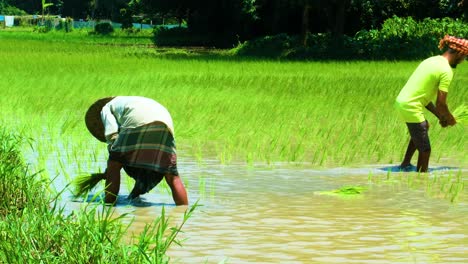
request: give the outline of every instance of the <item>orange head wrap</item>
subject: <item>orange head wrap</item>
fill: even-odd
[[[464,55],[468,56],[468,40],[451,36],[447,35],[445,35],[445,36],[442,40],[441,38],[439,45],[439,49],[443,49],[446,46]]]

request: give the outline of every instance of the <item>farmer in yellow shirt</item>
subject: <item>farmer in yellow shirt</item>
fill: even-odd
[[[440,125],[444,127],[456,125],[456,121],[448,108],[446,99],[451,81],[453,77],[453,69],[467,57],[468,53],[468,40],[454,37],[446,35],[440,42],[439,49],[448,48],[442,55],[431,57],[423,61],[416,69],[400,92],[396,100],[395,105],[403,121],[406,122],[410,135],[410,139],[404,159],[400,166],[403,171],[411,167],[410,160],[417,149],[419,153],[417,165],[417,171],[422,172],[428,172],[429,160],[431,149],[428,133],[429,125],[428,121],[424,118],[423,109],[425,108],[435,115],[439,120]]]

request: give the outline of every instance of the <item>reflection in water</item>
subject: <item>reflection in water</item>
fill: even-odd
[[[292,169],[279,166],[272,168],[248,168],[242,165],[224,166],[208,161],[201,167],[194,162],[180,160],[180,171],[188,189],[190,202],[200,201],[203,206],[198,208],[186,224],[179,238],[184,240],[182,248],[174,244],[168,253],[175,263],[217,263],[223,261],[233,263],[468,263],[468,233],[466,225],[468,206],[466,187],[458,204],[452,204],[445,199],[438,199],[427,196],[424,190],[412,189],[396,184],[368,185],[368,174],[385,175],[386,171],[381,168],[340,168],[324,170]],[[131,188],[132,181],[123,180],[116,213],[128,214],[129,238],[136,235],[159,216],[163,205],[174,224],[180,223],[186,207],[175,207],[170,194],[163,187],[142,196],[141,200],[130,202],[125,198]],[[314,192],[339,188],[345,185],[359,185],[369,187],[364,194],[355,198],[344,199],[338,197],[315,195]],[[69,193],[64,193],[63,201],[69,210],[80,207],[83,201],[74,201]],[[66,186],[66,179],[56,179],[57,190]]]

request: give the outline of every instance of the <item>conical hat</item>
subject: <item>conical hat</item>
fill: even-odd
[[[102,142],[106,142],[106,139],[104,133],[104,126],[101,117],[101,111],[104,105],[111,101],[114,97],[105,97],[107,98],[102,98],[93,103],[89,108],[86,113],[85,118],[85,122],[88,129],[91,134],[100,141]]]

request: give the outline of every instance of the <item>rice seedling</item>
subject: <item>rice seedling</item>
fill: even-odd
[[[85,175],[80,175],[74,179],[72,183],[75,189],[74,190],[74,196],[76,197],[80,197],[87,194],[89,192],[97,185],[100,181],[105,179],[105,174],[103,173],[91,173],[93,174]]]
[[[344,186],[340,188],[335,190],[327,191],[322,191],[314,192],[314,194],[320,195],[324,195],[335,196],[345,198],[353,197],[357,197],[367,190],[367,188],[362,186]]]
[[[168,107],[174,119],[178,146],[190,146],[198,160],[214,157],[226,164],[237,161],[270,163],[279,161],[325,167],[330,166],[394,161],[401,159],[401,140],[406,137],[406,129],[393,111],[392,98],[397,94],[416,62],[281,62],[224,58],[212,59],[200,57],[168,58],[161,56],[130,56],[128,47],[97,45],[68,41],[56,42],[47,40],[39,41],[20,37],[16,39],[11,36],[3,39],[0,54],[9,64],[0,74],[5,85],[4,96],[0,100],[6,118],[14,112],[16,118],[6,122],[20,126],[27,124],[29,137],[44,126],[39,120],[46,123],[46,135],[53,135],[49,144],[68,138],[74,142],[65,151],[72,151],[78,146],[103,149],[101,153],[105,153],[105,147],[92,141],[82,123],[83,110],[96,98],[109,95],[141,95],[154,98]],[[459,132],[433,126],[431,139],[437,152],[459,164],[466,155]],[[467,89],[462,89],[466,68],[460,67],[460,73],[454,80],[450,104],[461,105]],[[368,72],[369,77],[362,81],[360,72]],[[434,118],[428,116],[430,122],[435,123]],[[98,160],[103,156],[93,154]]]
[[[123,214],[115,216],[113,207],[108,207],[98,203],[86,203],[81,210],[70,213],[65,213],[65,208],[58,205],[58,198],[63,191],[53,194],[48,191],[51,181],[42,181],[34,175],[29,175],[22,160],[19,150],[21,143],[21,138],[0,129],[0,193],[3,197],[0,201],[0,263],[93,263],[102,260],[119,263],[141,263],[145,261],[151,263],[168,263],[170,259],[165,253],[173,243],[180,245],[177,236],[198,205],[198,202],[184,212],[182,223],[171,228],[163,208],[160,216],[150,225],[157,228],[146,227],[146,231],[129,243],[123,241],[128,227],[122,224],[122,220],[127,216]]]
[[[460,105],[462,106],[458,106],[452,113],[457,123],[464,124],[464,125],[468,124],[468,107],[465,105]]]
[[[456,172],[456,176],[453,175],[454,171],[431,173],[425,173],[403,172],[393,174],[388,172],[382,182],[378,177],[368,178],[369,185],[370,184],[378,185],[383,184],[394,186],[403,186],[415,190],[424,190],[428,196],[446,199],[453,203],[457,202],[464,189],[464,184],[466,175],[460,170]]]
[[[49,179],[40,176],[41,172],[31,175],[20,151],[22,145],[29,142],[21,137],[6,131],[5,126],[1,126],[0,133],[0,194],[2,198],[0,202],[0,263],[18,263],[29,262],[54,263],[88,263],[103,260],[122,263],[139,263],[146,261],[153,263],[167,263],[169,259],[165,252],[172,243],[180,244],[176,237],[185,222],[190,218],[198,204],[196,203],[184,213],[182,224],[173,227],[169,227],[169,221],[163,209],[161,216],[155,219],[154,224],[159,228],[141,235],[130,242],[125,242],[127,226],[123,224],[125,214],[116,217],[113,208],[97,203],[86,203],[81,210],[70,213],[65,213],[65,208],[58,205],[58,199],[68,186],[61,191],[54,191],[51,185],[55,178]],[[141,239],[150,242],[140,246],[136,247]],[[158,254],[152,254],[158,246]],[[82,181],[81,186],[89,187]],[[166,247],[159,247],[159,242]],[[48,163],[43,159],[44,164]]]

